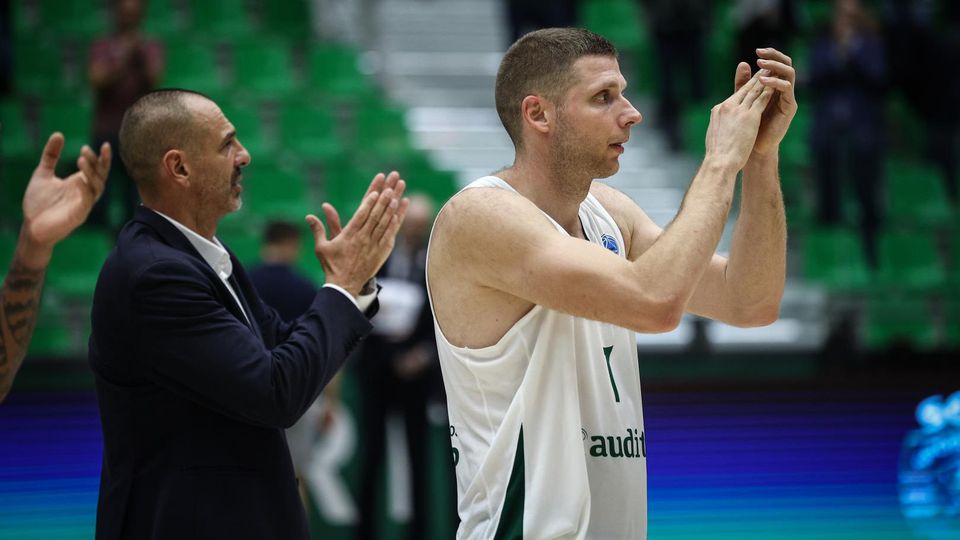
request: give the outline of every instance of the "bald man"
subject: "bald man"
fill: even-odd
[[[342,229],[336,210],[325,204],[331,238],[316,216],[307,216],[315,235],[315,252],[327,278],[306,313],[289,324],[262,302],[240,263],[215,235],[219,220],[243,206],[243,168],[252,160],[235,128],[214,101],[197,93],[165,89],[145,95],[126,111],[120,131],[121,158],[137,185],[143,204],[120,233],[116,246],[103,267],[94,297],[89,360],[95,375],[104,439],[104,454],[96,530],[97,539],[148,538],[308,539],[308,530],[284,433],[309,407],[352,350],[372,329],[368,319],[376,309],[370,280],[391,251],[408,203],[401,197],[406,183],[395,173],[376,176],[354,217]]]

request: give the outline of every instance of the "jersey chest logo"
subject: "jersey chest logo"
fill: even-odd
[[[601,242],[604,247],[611,251],[615,254],[620,255],[620,250],[616,238],[611,235],[604,233],[601,237]]]

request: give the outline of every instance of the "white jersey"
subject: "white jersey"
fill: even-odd
[[[478,349],[456,347],[446,340],[434,318],[440,360],[447,399],[458,490],[459,540],[540,539],[646,539],[646,450],[635,333],[624,328],[559,312],[537,305],[515,323],[495,345]],[[625,257],[622,234],[613,219],[592,194],[580,205],[579,217],[587,239]],[[506,181],[489,175],[466,186],[513,189]],[[549,215],[559,234],[568,234]]]

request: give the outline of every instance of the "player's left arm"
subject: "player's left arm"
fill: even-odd
[[[786,220],[778,170],[780,145],[798,109],[794,90],[796,77],[791,58],[771,47],[757,50],[761,82],[777,90],[763,114],[752,154],[743,169],[741,205],[728,259],[716,256],[701,280],[688,306],[689,312],[741,326],[760,326],[770,324],[777,319],[785,282],[786,266]],[[750,65],[742,61],[736,68],[734,85],[737,90],[752,78]]]
[[[762,286],[760,282],[769,279],[756,276],[745,276],[749,279],[737,280],[739,264],[749,264],[744,257],[733,258],[741,249],[732,249],[733,270],[731,272],[731,259],[714,254],[686,307],[686,311],[705,317],[741,327],[758,326],[771,323],[776,317],[782,292],[782,270],[779,289],[774,285]],[[637,204],[624,194],[596,181],[591,191],[617,222],[625,242],[625,252],[629,260],[635,260],[650,248],[664,232]],[[742,208],[740,221],[734,241],[734,245],[750,245],[749,231],[741,224],[746,210]],[[750,251],[758,258],[774,258],[754,250]],[[752,253],[744,251],[748,257]],[[760,301],[750,301],[756,297]],[[775,282],[776,277],[769,280]]]

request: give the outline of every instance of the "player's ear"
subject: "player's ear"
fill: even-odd
[[[534,95],[529,95],[524,98],[521,104],[521,113],[524,123],[529,125],[538,132],[545,133],[549,132],[552,123],[554,118],[553,111],[553,105],[547,100],[540,96]]]

